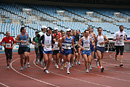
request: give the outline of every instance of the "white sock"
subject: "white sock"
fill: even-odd
[[[70,66],[70,62],[67,62],[67,71],[69,71]]]

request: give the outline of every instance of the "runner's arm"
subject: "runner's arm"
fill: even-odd
[[[6,40],[5,39],[4,37],[1,42],[1,46],[5,46],[6,45],[2,43]]]

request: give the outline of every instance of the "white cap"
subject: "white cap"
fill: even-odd
[[[51,30],[48,26],[47,30]]]
[[[56,30],[58,30],[58,28],[53,29]]]
[[[71,29],[67,29],[67,31],[71,31]]]
[[[43,26],[41,27],[42,29],[47,28],[46,26]]]

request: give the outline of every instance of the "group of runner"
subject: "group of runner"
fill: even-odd
[[[54,29],[54,32],[52,32],[53,29],[50,27],[42,26],[40,33],[39,31],[35,32],[35,38],[34,36],[32,43],[30,40],[29,35],[27,32],[25,27],[21,27],[20,32],[19,36],[18,34],[15,40],[10,36],[10,32],[6,32],[6,37],[3,38],[1,42],[1,45],[5,47],[5,51],[7,63],[7,67],[9,70],[9,63],[11,62],[12,56],[12,50],[16,42],[17,43],[19,44],[18,53],[20,56],[21,71],[23,71],[24,68],[30,67],[29,61],[30,49],[29,45],[31,42],[34,46],[36,55],[36,64],[41,63],[42,66],[45,73],[49,73],[49,67],[52,60],[55,64],[55,67],[64,70],[64,68],[67,68],[67,74],[70,74],[70,67],[73,67],[77,65],[78,63],[80,66],[81,62],[81,58],[84,60],[85,64],[85,70],[87,74],[91,69],[92,71],[92,61],[94,58],[95,56],[96,65],[103,73],[104,69],[102,62],[103,57],[105,50],[105,44],[109,42],[108,38],[102,33],[102,29],[100,26],[97,30],[98,32],[97,36],[94,32],[92,27],[88,27],[81,35],[80,31],[76,30],[67,29],[65,33],[64,31],[59,32],[57,27]],[[113,39],[115,42],[116,51],[115,58],[117,61],[117,56],[119,53],[120,51],[120,67],[124,66],[123,65],[123,58],[124,44],[124,40],[126,40],[126,35],[124,31],[123,30],[123,25],[122,25],[119,27],[120,31],[116,32]]]

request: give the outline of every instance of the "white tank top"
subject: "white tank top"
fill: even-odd
[[[82,42],[82,48],[83,46],[84,50],[90,50],[90,38],[89,35],[87,41],[84,36]]]
[[[44,51],[52,51],[52,36],[50,35],[51,36],[47,36],[45,33],[44,36],[44,43],[45,47],[44,45]]]
[[[104,36],[103,35],[99,36],[98,34],[97,39],[97,46],[100,47],[105,47],[105,44],[101,44],[101,42],[104,42]]]

